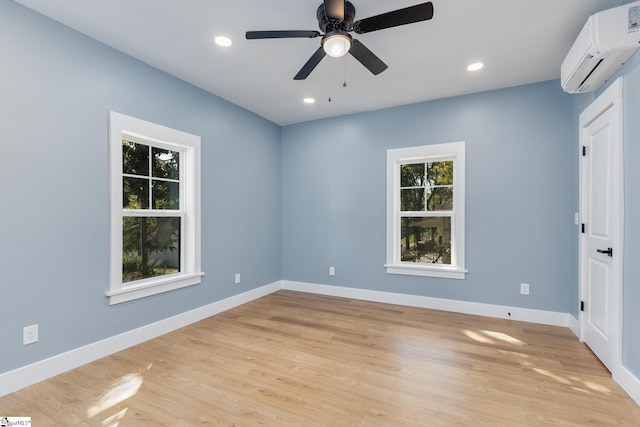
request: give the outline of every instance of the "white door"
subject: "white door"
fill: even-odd
[[[580,115],[580,142],[581,146],[580,191],[581,216],[580,263],[581,300],[583,307],[581,314],[581,338],[611,372],[619,364],[620,350],[621,286],[622,256],[622,159],[621,104],[619,96],[621,92],[621,81],[617,81]]]

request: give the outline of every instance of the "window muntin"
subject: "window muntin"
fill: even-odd
[[[110,113],[111,259],[110,289],[107,293],[111,305],[199,283],[203,274],[200,269],[200,137],[117,113]]]
[[[458,278],[464,278],[464,185],[464,142],[443,144],[388,150],[388,185],[387,268],[388,273]]]

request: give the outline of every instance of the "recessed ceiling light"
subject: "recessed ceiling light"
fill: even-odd
[[[225,36],[216,36],[214,40],[216,44],[222,47],[228,47],[232,45],[232,43],[231,39]]]
[[[304,98],[303,101],[306,104],[311,104],[315,103],[315,99],[310,97],[306,97],[308,98]]]
[[[482,69],[484,66],[485,65],[481,62],[477,62],[469,65],[467,68],[468,71],[476,71]]]

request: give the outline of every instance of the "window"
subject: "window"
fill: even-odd
[[[111,239],[110,288],[107,294],[112,305],[200,283],[202,274],[200,267],[200,137],[117,113],[110,112],[110,173]]]
[[[387,150],[387,262],[385,266],[388,273],[464,279],[466,271],[464,261],[464,202],[465,142],[452,143],[393,149]]]

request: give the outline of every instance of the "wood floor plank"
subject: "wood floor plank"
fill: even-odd
[[[640,426],[640,407],[620,389],[600,362],[568,329],[520,322],[287,291],[283,290],[0,398],[0,416],[31,416],[33,425],[42,426],[360,426]]]

